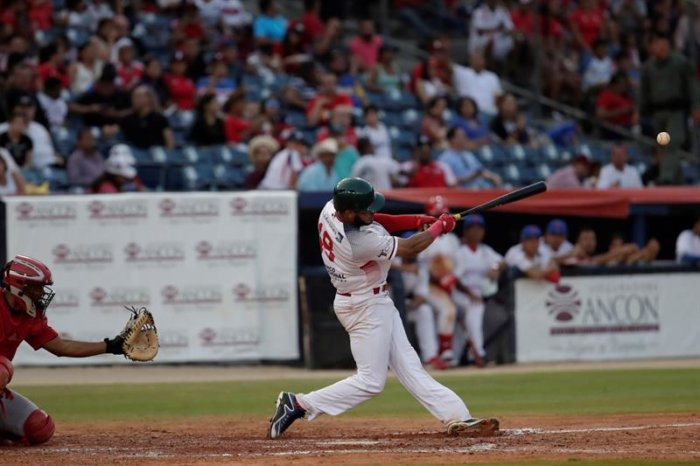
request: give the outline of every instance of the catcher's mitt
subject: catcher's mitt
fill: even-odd
[[[144,306],[137,310],[136,307],[126,307],[132,314],[119,336],[123,339],[122,346],[123,352],[125,357],[134,361],[150,361],[154,359],[158,352],[159,346],[159,341],[156,326],[152,314]]]

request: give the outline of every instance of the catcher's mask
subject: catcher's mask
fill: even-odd
[[[51,270],[42,262],[36,259],[21,255],[17,255],[5,265],[3,272],[3,282],[2,287],[9,292],[8,301],[11,307],[15,310],[27,313],[30,317],[43,316],[55,294],[49,285],[53,285]]]

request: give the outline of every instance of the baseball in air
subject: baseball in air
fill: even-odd
[[[658,132],[656,139],[658,144],[664,146],[670,143],[670,134],[667,132],[660,132],[659,134]]]

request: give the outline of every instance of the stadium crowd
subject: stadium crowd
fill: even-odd
[[[540,1],[393,0],[392,8],[411,36],[425,42],[426,56],[406,70],[393,40],[379,35],[369,13],[377,3],[307,0],[297,16],[286,17],[287,2],[217,0],[2,0],[0,20],[0,145],[0,193],[83,192],[116,192],[138,189],[267,189],[330,190],[336,181],[351,174],[366,178],[380,189],[405,186],[477,188],[519,184],[549,176],[553,186],[605,188],[684,183],[690,176],[683,172],[679,153],[690,141],[689,123],[700,119],[696,73],[686,56],[700,41],[690,36],[698,15],[677,1],[610,0]],[[618,144],[590,148],[580,124],[552,119],[543,126],[501,84],[501,77],[530,87],[535,61],[541,61],[542,90],[548,97],[583,108],[614,125],[652,133],[664,129],[673,135],[671,144],[648,160],[607,128],[599,135]],[[469,39],[468,65],[456,62],[450,40]]]

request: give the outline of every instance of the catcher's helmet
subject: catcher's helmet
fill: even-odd
[[[345,178],[337,183],[334,189],[333,198],[333,203],[336,211],[341,212],[345,210],[364,211],[375,213],[382,209],[385,203],[385,198],[381,193],[375,192],[370,183],[363,179],[359,178]]]
[[[2,288],[9,291],[8,301],[12,308],[26,313],[32,317],[38,314],[42,315],[55,295],[49,286],[53,284],[51,271],[44,263],[36,259],[20,255],[17,255],[4,266]]]
[[[439,216],[446,213],[449,213],[449,207],[444,197],[439,195],[431,196],[425,207],[425,211],[427,215],[438,217]]]

